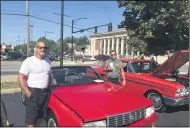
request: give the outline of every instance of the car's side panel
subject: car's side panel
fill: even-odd
[[[140,94],[144,95],[145,93],[146,92],[150,90],[154,90],[162,94],[163,95],[168,95],[173,97],[174,96],[172,92],[172,91],[176,89],[175,88],[173,89],[169,89],[166,85],[165,87],[163,82],[163,84],[159,84],[156,82],[151,78],[147,75],[146,76],[143,74],[138,74],[130,72],[125,72],[126,80],[126,82],[127,88],[135,91],[139,93]],[[102,72],[104,71],[100,68],[97,67],[93,69],[95,69],[95,70],[101,74],[107,75],[106,74],[106,72]],[[122,76],[121,77],[122,79]]]
[[[65,104],[61,101],[53,94],[51,94],[49,101],[48,108],[50,108],[54,114],[57,120],[59,126],[82,126],[83,123],[82,118],[73,111]]]

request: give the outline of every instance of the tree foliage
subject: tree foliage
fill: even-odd
[[[124,19],[118,27],[121,28],[126,28],[127,30],[134,31],[133,37],[134,36],[146,43],[146,54],[151,54],[160,55],[165,54],[168,50],[172,50],[176,51],[180,49],[188,49],[189,36],[188,25],[189,20],[188,19],[188,1],[130,1],[118,0],[118,3],[119,7],[124,7],[126,8],[122,15],[126,18]]]
[[[85,36],[78,38],[74,44],[75,44],[75,50],[80,51],[81,51],[81,48],[86,48],[86,46],[90,44],[90,43],[87,37]]]
[[[31,56],[34,52],[34,48],[36,44],[36,42],[42,41],[45,42],[48,47],[47,54],[52,53],[57,53],[59,54],[61,49],[60,48],[60,39],[55,42],[54,40],[50,40],[44,37],[39,37],[37,41],[32,41],[30,42],[30,46],[31,52],[30,50]],[[80,49],[82,48],[86,48],[86,44],[87,46],[89,43],[89,41],[87,37],[85,35],[84,37],[76,38],[74,38],[74,49],[78,51],[82,50]],[[71,42],[72,42],[70,37],[68,37],[63,40],[63,52],[67,54],[70,52],[71,52]],[[26,43],[24,44],[18,45],[15,47],[15,51],[22,51],[26,53],[27,51],[27,45]]]

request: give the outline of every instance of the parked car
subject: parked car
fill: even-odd
[[[84,61],[95,61],[96,60],[94,56],[88,55],[84,55],[84,59],[83,57]]]
[[[124,126],[153,126],[157,120],[157,116],[154,110],[153,106],[152,101],[130,90],[125,88],[103,80],[101,76],[90,66],[66,66],[62,67],[53,67],[50,80],[50,91],[51,89],[50,97],[45,114],[46,119],[48,128],[50,126],[54,127],[55,126],[64,126],[68,127],[73,126],[85,126],[89,127],[94,126],[107,126],[111,127]],[[21,96],[25,96],[23,92]]]
[[[9,58],[7,53],[5,52],[3,53],[1,53],[1,60],[8,60],[8,58]]]
[[[103,61],[103,62],[111,58],[110,57],[109,55],[104,55],[98,54],[100,55],[96,55],[95,58],[96,60]]]
[[[179,106],[189,104],[189,77],[186,77],[186,79],[182,79],[182,77],[177,74],[176,71],[177,70],[182,66],[189,61],[189,51],[187,50],[182,50],[175,53],[167,60],[162,64],[159,67],[157,64],[150,60],[138,59],[127,59],[121,58],[122,63],[123,63],[125,74],[127,82],[126,83],[128,89],[131,90],[135,90],[135,91],[153,101],[154,106],[156,110],[161,112],[166,111],[167,106]],[[93,68],[103,76],[105,76],[107,72],[104,72],[102,67],[106,63],[103,63],[102,66],[94,65]]]
[[[22,59],[22,60],[26,58],[27,57],[22,54],[23,53],[17,52],[8,52],[8,56],[9,60],[15,60]]]

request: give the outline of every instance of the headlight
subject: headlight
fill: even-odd
[[[155,112],[155,108],[153,106],[149,106],[151,107],[146,108],[146,117],[145,118],[149,117],[150,116]]]
[[[175,96],[177,97],[182,96],[188,96],[189,94],[189,89],[183,88],[179,88],[176,92]]]
[[[100,121],[96,121],[88,123],[84,123],[84,125],[82,126],[87,127],[97,127],[101,126],[102,127],[106,127],[106,120],[102,120]]]

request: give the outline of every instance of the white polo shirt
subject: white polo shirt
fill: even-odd
[[[39,88],[44,89],[42,88],[47,88],[49,81],[49,74],[51,71],[51,63],[49,59],[45,57],[44,60],[41,60],[34,56],[27,58],[23,63],[20,69],[19,73],[23,74],[27,76],[28,76],[28,80],[27,83],[29,87],[34,88]]]

